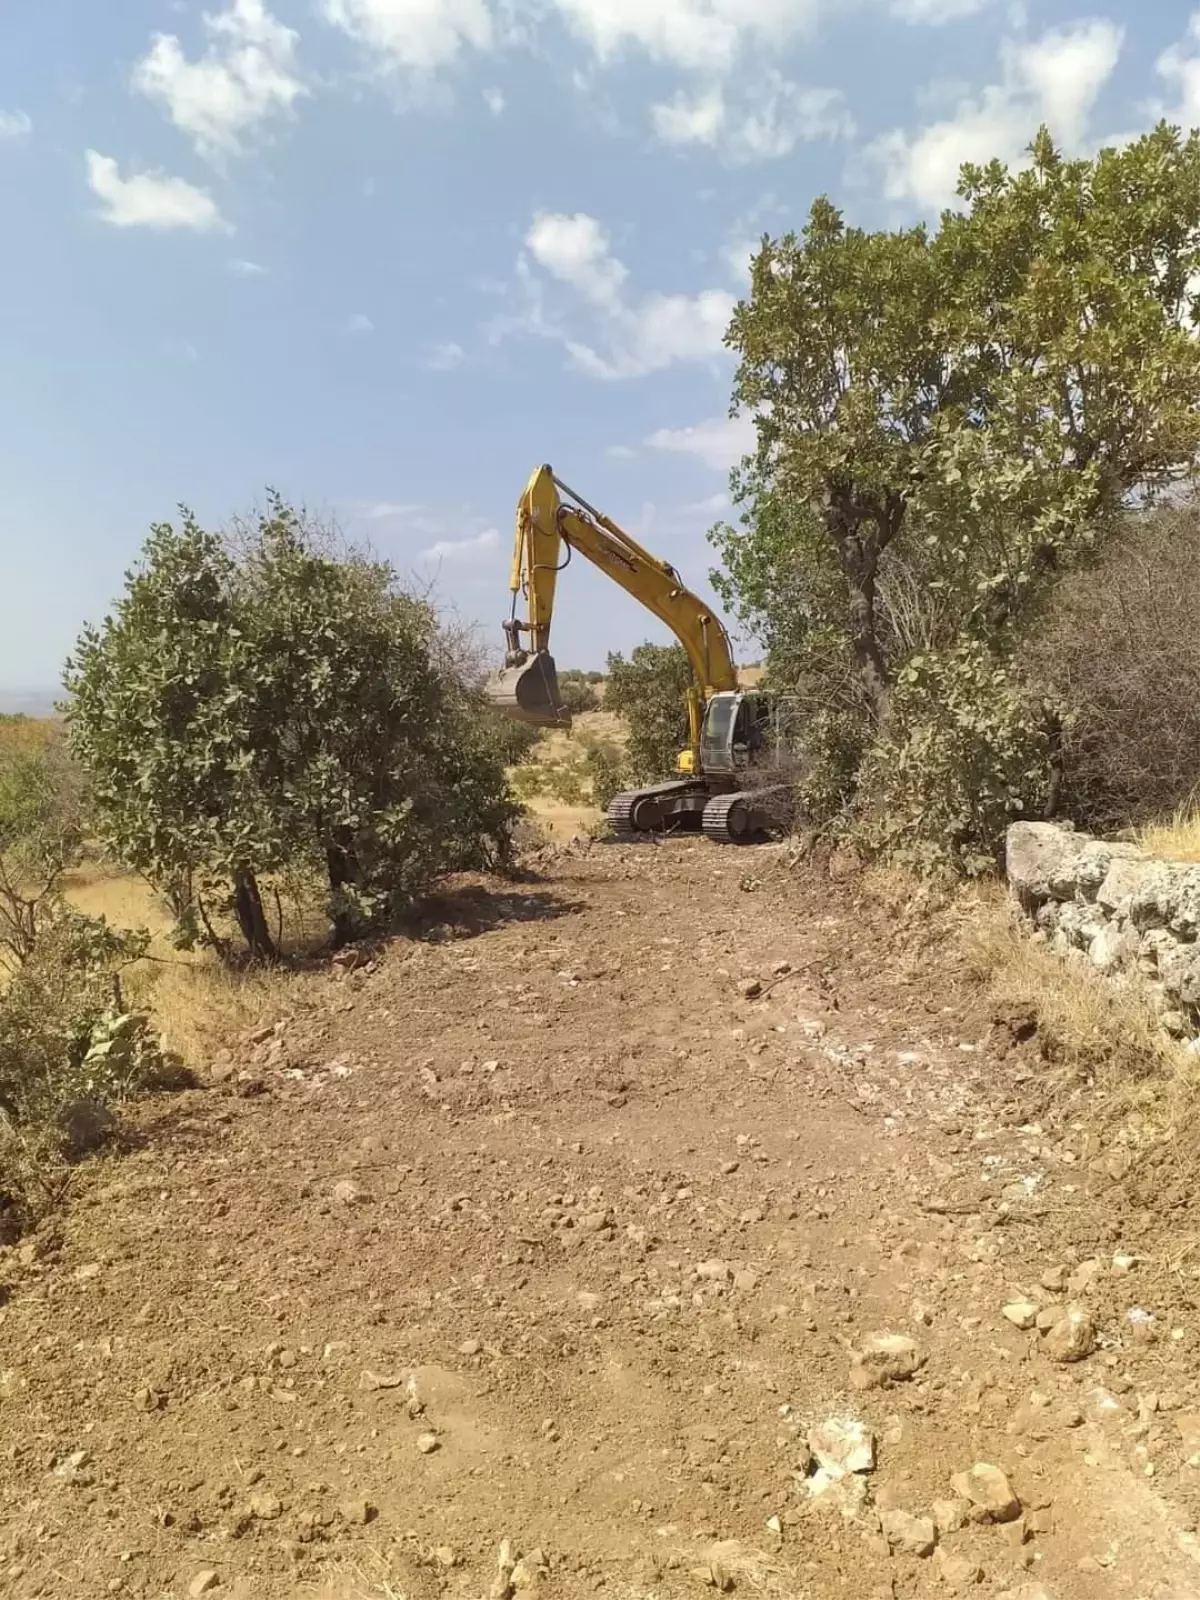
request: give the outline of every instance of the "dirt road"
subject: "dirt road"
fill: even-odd
[[[877,903],[785,868],[777,851],[680,842],[646,850],[599,847],[555,861],[531,882],[468,886],[446,901],[420,939],[396,942],[372,968],[319,980],[309,1006],[214,1064],[215,1086],[154,1104],[143,1120],[143,1148],[95,1168],[62,1218],[3,1264],[12,1290],[0,1324],[0,1593],[13,1596],[694,1596],[726,1592],[813,1598],[1000,1593],[1065,1600],[1199,1595],[1200,1392],[1192,1279],[1142,1258],[1154,1211],[1097,1202],[1092,1153],[1045,1101],[1042,1071],[958,982],[954,956]]]

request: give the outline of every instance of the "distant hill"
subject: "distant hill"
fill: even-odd
[[[0,689],[0,714],[23,714],[37,719],[54,716],[56,703],[62,696],[62,691],[52,688],[22,688],[18,689]]]

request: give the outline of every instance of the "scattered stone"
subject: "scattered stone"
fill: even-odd
[[[479,1354],[482,1348],[481,1342],[478,1339],[470,1338],[463,1341],[459,1347],[459,1354],[465,1357],[473,1357]]]
[[[344,1522],[351,1525],[367,1525],[378,1515],[376,1507],[365,1498],[349,1498],[339,1503],[338,1512]]]
[[[728,1262],[718,1259],[711,1259],[699,1264],[695,1270],[695,1276],[701,1280],[727,1283],[733,1276],[731,1268]]]
[[[911,1378],[923,1363],[924,1357],[916,1341],[904,1335],[888,1333],[879,1333],[868,1337],[852,1358],[850,1380],[854,1387],[863,1390],[885,1386]]]
[[[970,1558],[952,1554],[940,1546],[935,1552],[935,1559],[939,1575],[943,1583],[952,1590],[964,1590],[981,1581],[984,1575],[982,1568]]]
[[[367,1203],[371,1197],[358,1185],[349,1179],[344,1179],[337,1182],[332,1188],[332,1197],[337,1204],[349,1207]]]
[[[881,1525],[890,1550],[920,1557],[932,1556],[936,1543],[937,1534],[933,1520],[928,1517],[919,1517],[903,1510],[883,1510],[880,1514]]]
[[[418,1451],[424,1455],[429,1455],[441,1449],[441,1441],[435,1433],[425,1432],[418,1436],[417,1443]]]
[[[726,1160],[722,1165],[721,1170],[722,1174],[727,1176],[732,1175],[738,1171],[740,1163],[736,1160]]]
[[[943,1536],[957,1531],[966,1525],[970,1510],[970,1504],[966,1499],[934,1499],[931,1508],[936,1529]]]
[[[1041,1275],[1040,1281],[1042,1286],[1051,1292],[1060,1293],[1066,1288],[1066,1269],[1060,1265],[1055,1265],[1045,1270]]]
[[[538,1548],[517,1560],[512,1570],[511,1577],[512,1589],[516,1595],[535,1596],[539,1589],[541,1580],[547,1569],[547,1564],[542,1551]]]
[[[266,1493],[250,1497],[249,1506],[251,1514],[256,1520],[271,1521],[278,1519],[282,1514],[283,1507],[278,1497],[271,1493]]]
[[[1094,1282],[1104,1271],[1103,1262],[1098,1258],[1089,1258],[1078,1265],[1067,1277],[1067,1290],[1074,1295],[1079,1295],[1088,1291]]]
[[[195,1574],[189,1584],[188,1593],[192,1600],[198,1600],[202,1596],[218,1586],[220,1581],[218,1574],[214,1569],[202,1569]]]
[[[400,1388],[405,1382],[403,1376],[377,1373],[371,1369],[364,1369],[360,1375],[359,1388],[375,1391],[395,1389]]]
[[[1139,1257],[1126,1252],[1118,1252],[1113,1255],[1112,1262],[1112,1268],[1115,1273],[1123,1275],[1131,1271],[1138,1263]]]
[[[454,1568],[460,1564],[460,1556],[453,1546],[442,1545],[435,1548],[433,1553],[436,1563],[441,1567],[448,1570]]]
[[[875,1459],[875,1442],[873,1434],[865,1424],[857,1419],[844,1417],[830,1417],[812,1427],[808,1434],[808,1446],[814,1458],[831,1480],[855,1473],[865,1473],[873,1470]]]
[[[90,1456],[87,1450],[81,1449],[70,1453],[56,1464],[53,1469],[54,1475],[59,1478],[69,1481],[78,1480],[90,1462]]]
[[[1186,1413],[1177,1416],[1175,1420],[1181,1439],[1184,1451],[1189,1461],[1200,1458],[1200,1414]]]
[[[740,995],[746,999],[754,999],[761,995],[763,986],[761,980],[751,977],[740,980],[737,987]]]
[[[1003,1305],[1002,1315],[1019,1330],[1029,1330],[1035,1326],[1039,1308],[1036,1303],[1023,1299]]]
[[[738,1271],[734,1274],[733,1283],[734,1288],[741,1292],[750,1292],[757,1286],[758,1278],[756,1272],[752,1269],[746,1268]]]
[[[972,1468],[953,1477],[951,1481],[954,1492],[970,1503],[987,1520],[998,1522],[1012,1521],[1021,1514],[1020,1502],[1003,1471],[996,1466],[986,1463],[976,1463]]]
[[[1092,1353],[1096,1345],[1096,1331],[1090,1312],[1085,1308],[1078,1306],[1069,1306],[1065,1314],[1045,1334],[1044,1347],[1053,1360],[1063,1363],[1077,1362]]]
[[[825,1510],[838,1511],[845,1522],[849,1522],[859,1518],[866,1508],[868,1499],[868,1485],[865,1477],[859,1474],[831,1477],[825,1469],[821,1469],[806,1481],[806,1488],[814,1504]]]
[[[772,974],[776,976],[787,976],[793,971],[791,961],[781,960],[773,964],[772,969]]]

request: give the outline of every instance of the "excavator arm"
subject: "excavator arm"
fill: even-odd
[[[549,650],[557,577],[575,552],[587,558],[664,623],[686,651],[694,679],[688,697],[690,770],[698,770],[703,707],[712,694],[737,688],[737,677],[728,637],[721,622],[701,599],[686,589],[674,568],[650,554],[626,532],[559,480],[547,464],[533,472],[518,502],[511,578],[512,616],[504,625],[508,647],[505,668],[488,688],[493,703],[520,719],[545,725],[569,726],[570,716],[559,695],[555,665]],[[525,618],[518,617],[522,597],[525,602]]]

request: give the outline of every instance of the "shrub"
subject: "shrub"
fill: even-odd
[[[48,723],[30,725],[41,730],[33,737],[26,728],[4,730],[17,736],[0,740],[0,964],[19,965],[30,958],[37,941],[40,921],[56,906],[59,885],[65,871],[80,860],[83,840],[83,807],[81,775],[66,750],[61,729]]]
[[[1047,682],[1071,711],[1064,739],[1062,807],[1082,825],[1101,833],[1169,816],[1197,793],[1200,777],[1200,507],[1194,503],[1178,509],[1161,510],[1132,519],[1123,538],[1093,567],[1069,578],[1031,647],[1028,666],[1031,676]]]
[[[24,1220],[57,1193],[67,1166],[102,1142],[114,1126],[111,1107],[145,1088],[178,1078],[178,1063],[164,1055],[147,1016],[126,1008],[119,980],[120,969],[145,952],[146,936],[115,932],[102,920],[81,916],[57,902],[40,923],[36,942],[0,994],[0,1209]]]
[[[678,753],[687,747],[689,735],[685,697],[693,679],[687,656],[680,645],[662,646],[644,643],[634,648],[628,661],[620,653],[609,655],[605,707],[621,716],[629,730],[627,749],[628,781],[637,783],[668,777],[674,770]]]
[[[969,642],[943,655],[914,656],[896,676],[888,736],[872,747],[862,767],[856,806],[857,836],[884,858],[928,874],[948,869],[968,877],[994,870],[1001,855],[1008,824],[1021,816],[1043,814],[1047,801],[1055,720],[1046,702],[1027,687],[1004,660],[991,656],[981,644]]]
[[[600,697],[588,674],[576,669],[568,669],[558,675],[560,696],[564,704],[573,716],[597,710],[600,705]]]
[[[500,864],[507,856],[516,808],[508,792],[493,723],[439,641],[437,616],[424,600],[402,591],[390,566],[339,546],[328,531],[272,495],[265,513],[227,538],[204,531],[186,511],[182,528],[154,527],[140,567],[127,576],[125,592],[102,627],[85,629],[67,670],[70,734],[92,782],[98,825],[117,858],[145,875],[173,906],[180,943],[205,942],[228,955],[221,920],[231,914],[254,958],[277,955],[260,888],[264,874],[307,871],[323,877],[335,943],[386,924],[446,872]]]

